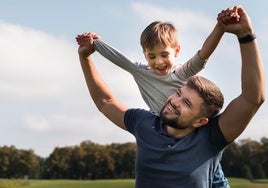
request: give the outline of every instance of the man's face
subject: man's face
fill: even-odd
[[[169,97],[167,103],[163,108],[160,113],[160,116],[163,121],[165,125],[172,127],[176,129],[184,130],[187,129],[192,129],[197,126],[197,122],[199,122],[201,105],[202,105],[203,101],[196,91],[186,86],[184,86],[180,89],[174,94]]]
[[[157,45],[155,48],[151,49],[145,49],[144,52],[145,57],[148,63],[148,66],[159,75],[164,76],[162,75],[166,75],[170,73],[175,61],[175,59],[177,56],[179,52],[179,46],[174,48],[173,48],[170,46],[164,47],[161,45]]]

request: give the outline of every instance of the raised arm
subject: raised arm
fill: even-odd
[[[93,48],[89,44],[85,46],[80,46],[78,50],[79,56],[80,61],[86,82],[91,96],[96,106],[99,110],[101,112],[109,119],[118,126],[123,129],[125,129],[124,120],[124,114],[127,109],[119,100],[117,100],[109,88],[107,87],[102,79],[98,73],[94,65],[90,56],[90,54],[94,52]]]
[[[224,33],[224,32],[221,26],[217,23],[213,30],[206,39],[198,53],[199,57],[203,60],[208,60],[208,59],[214,51],[216,48],[222,37]]]
[[[122,53],[118,50],[107,44],[104,41],[100,40],[94,40],[94,49],[97,51],[104,57],[110,61],[114,64],[127,71],[131,73],[137,68],[137,65],[129,59]]]
[[[242,63],[241,87],[242,93],[230,103],[221,115],[219,119],[219,124],[222,131],[227,141],[231,142],[239,136],[244,130],[265,99],[265,84],[264,71],[261,57],[259,51],[257,41],[254,37],[247,37],[252,39],[244,43],[240,43],[240,47]],[[228,9],[220,13],[218,17],[219,21],[223,24],[226,31],[235,34],[238,38],[242,38],[246,39],[245,36],[251,36],[254,32],[250,19],[244,9],[240,6],[236,6]],[[239,23],[230,23],[232,24],[225,23],[225,12],[230,10],[237,12],[240,17]]]
[[[116,65],[125,70],[131,73],[136,70],[137,66],[137,64],[129,59],[122,53],[118,50],[107,44],[103,41],[102,41],[100,36],[92,32],[87,32],[85,33],[77,36],[76,39],[79,45],[84,46],[86,41],[89,41],[94,44],[93,45],[94,50],[95,50],[98,52],[104,57]]]
[[[175,72],[179,78],[180,77],[182,80],[186,80],[190,77],[197,74],[198,72],[202,70],[207,62],[207,61],[218,45],[222,37],[225,32],[225,30],[221,23],[217,22],[212,31],[206,39],[203,44],[201,48],[198,52],[198,56],[194,56],[180,67],[176,68]],[[229,23],[236,23],[239,19],[239,18],[238,14],[233,13],[229,13],[225,18],[225,21]]]

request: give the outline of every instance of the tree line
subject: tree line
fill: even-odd
[[[134,178],[135,174],[134,170],[136,147],[135,143],[125,143],[121,144],[115,143],[107,145],[102,145],[89,141],[85,141],[80,144],[81,145],[65,147],[56,147],[52,153],[46,158],[41,157],[35,154],[33,150],[28,150],[18,149],[14,146],[6,146],[0,147],[0,178],[17,178],[46,179],[95,179],[128,178]],[[222,161],[222,167],[226,177],[238,177],[250,179],[268,178],[268,138],[263,137],[260,142],[250,139],[246,139],[233,143],[227,147],[223,154]]]

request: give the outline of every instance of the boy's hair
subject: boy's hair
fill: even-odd
[[[224,99],[223,95],[218,86],[217,87],[214,83],[207,79],[203,77],[199,76],[193,76],[188,79],[188,80],[186,84],[188,87],[195,90],[203,100],[204,102],[201,107],[200,112],[201,110],[201,116],[205,116],[209,118],[211,118],[220,112],[221,108],[223,107]]]
[[[173,24],[168,22],[164,22],[156,21],[146,27],[142,33],[140,39],[140,43],[143,49],[143,50],[148,49],[152,49],[156,46],[160,44],[164,46],[164,47],[169,46],[174,47],[178,45],[178,41],[177,30]]]

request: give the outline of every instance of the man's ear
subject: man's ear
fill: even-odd
[[[203,118],[200,118],[192,125],[197,128],[207,124],[209,121],[209,119],[205,117],[201,117]]]

